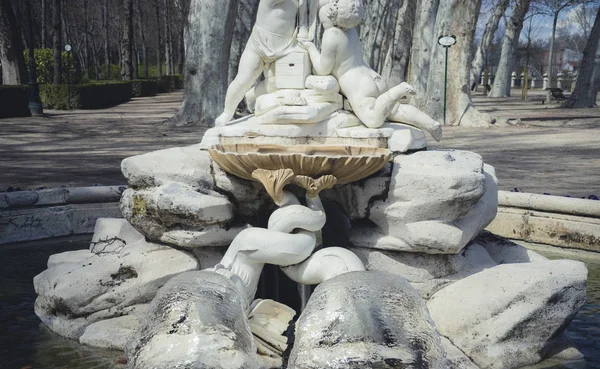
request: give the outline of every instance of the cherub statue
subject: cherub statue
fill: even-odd
[[[363,123],[371,128],[379,128],[386,120],[409,124],[429,132],[437,142],[442,137],[442,125],[414,106],[400,103],[400,99],[406,96],[415,94],[414,89],[405,82],[390,89],[380,75],[367,65],[363,58],[363,50],[356,27],[362,22],[364,15],[364,5],[362,0],[321,0],[319,18],[325,29],[322,40],[322,49],[320,53],[312,42],[300,41],[299,45],[308,50],[314,69],[318,75],[332,75],[338,79],[342,93],[348,100],[354,112]]]
[[[237,76],[228,88],[226,98],[224,112],[215,120],[215,126],[222,126],[228,123],[233,117],[238,105],[268,65],[287,54],[289,50],[297,46],[296,38],[297,30],[298,0],[260,0],[256,22],[240,61]]]

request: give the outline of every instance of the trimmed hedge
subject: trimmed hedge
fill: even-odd
[[[157,94],[159,89],[158,82],[156,79],[140,79],[132,81],[132,97],[142,97],[153,96]]]
[[[29,104],[29,93],[28,86],[0,85],[0,118],[15,117],[26,117],[31,115],[28,104]]]
[[[183,75],[166,75],[161,77],[160,78],[158,83],[159,87],[158,92],[163,93],[175,91],[183,88]]]
[[[102,82],[79,85],[71,85],[70,90],[71,100],[70,109],[99,109],[114,106],[129,101],[132,96],[132,81],[111,81],[109,82]],[[63,110],[68,109],[68,96],[67,85],[40,85],[40,95],[44,108],[58,109]]]

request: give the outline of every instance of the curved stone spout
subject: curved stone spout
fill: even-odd
[[[317,284],[341,274],[352,271],[365,271],[362,262],[351,251],[341,248],[329,248],[321,250],[312,255],[316,245],[316,233],[325,225],[326,217],[322,203],[318,195],[313,197],[307,194],[306,199],[307,206],[302,206],[294,195],[283,190],[280,202],[283,206],[274,212],[269,219],[268,228],[252,228],[242,231],[234,240],[219,265],[214,268],[216,272],[227,276],[237,284],[248,305],[254,298],[261,273],[265,264],[279,265],[292,280],[302,284]]]

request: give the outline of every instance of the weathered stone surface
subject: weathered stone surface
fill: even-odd
[[[459,254],[445,255],[433,255],[421,253],[387,251],[363,248],[350,248],[364,263],[367,270],[386,272],[402,276],[408,280],[424,299],[429,299],[435,292],[456,281],[497,265],[484,248],[478,244],[472,243]]]
[[[210,174],[210,168],[211,162],[208,152],[202,151],[198,145],[184,147],[179,147],[156,151],[124,159],[121,164],[121,169],[130,186],[135,187],[153,187],[167,184],[173,182],[177,182],[188,185],[194,188],[212,188],[213,180]]]
[[[586,292],[587,269],[583,263],[566,260],[530,263],[504,264],[491,268],[456,282],[434,294],[427,305],[440,334],[448,338],[481,368],[514,368],[538,362],[550,355],[565,329],[585,302]]]
[[[188,248],[210,246],[227,246],[238,233],[246,227],[242,226],[232,226],[228,224],[234,217],[233,206],[225,196],[211,190],[195,189],[188,185],[177,183],[171,183],[163,186],[139,190],[129,189],[124,192],[121,202],[122,212],[125,218],[150,240],[163,242],[172,245]]]
[[[485,231],[480,234],[475,241],[484,247],[495,262],[499,264],[542,262],[549,260],[547,258],[535,252],[513,242],[507,239],[490,233]]]
[[[98,204],[74,204],[45,207],[36,207],[21,209],[11,209],[0,211],[0,244],[28,241],[77,234],[92,233],[97,218],[110,217],[120,217],[121,214],[118,203],[102,203]]]
[[[135,229],[130,223],[123,219],[111,218],[101,218],[96,221],[93,235],[90,246],[90,252],[97,254],[119,252],[124,246],[144,239],[144,236]]]
[[[50,329],[61,335],[74,339],[79,338],[89,324],[100,320],[128,314],[132,306],[150,301],[162,285],[173,276],[183,272],[198,269],[198,262],[192,255],[167,247],[150,243],[140,240],[111,253],[97,254],[88,251],[88,258],[83,258],[81,251],[75,251],[72,258],[67,255],[56,257],[49,268],[34,278],[34,287],[38,297],[35,306],[35,312]]]
[[[465,355],[462,351],[452,344],[445,336],[441,338],[442,345],[449,363],[449,369],[481,369],[476,365],[474,364],[470,358]]]
[[[261,209],[272,205],[272,201],[260,183],[253,181],[245,180],[227,173],[217,164],[213,162],[212,169],[215,181],[215,190],[226,195],[232,201],[235,208],[235,213],[243,216],[252,217],[260,213]]]
[[[364,219],[368,217],[371,204],[377,200],[386,197],[388,192],[391,179],[391,173],[392,167],[389,163],[380,171],[374,175],[365,179],[355,182],[335,187],[335,191],[324,191],[321,196],[324,199],[332,200],[340,204],[343,208],[347,216],[352,220]]]
[[[459,252],[484,228],[493,220],[497,211],[497,182],[493,168],[484,164],[481,157],[474,153],[463,151],[426,151],[395,157],[390,189],[387,199],[376,201],[370,209],[370,218],[378,227],[355,228],[351,237],[354,246],[403,251],[420,252],[434,254],[454,254]]]
[[[244,309],[243,299],[232,282],[222,275],[207,271],[199,271],[181,274],[171,279],[159,292],[151,303],[148,314],[134,338],[127,346],[128,367],[133,369],[160,368],[164,369],[181,368],[196,368],[249,369],[258,368],[258,358],[256,352],[256,347]]]
[[[79,339],[80,343],[94,347],[105,348],[120,350],[124,350],[128,342],[133,338],[135,333],[140,326],[141,320],[146,313],[148,304],[138,305],[135,311],[128,315],[113,318],[99,321],[88,326],[83,334]]]
[[[311,297],[306,308],[296,324],[296,335],[295,342],[287,368],[317,369],[332,368],[422,368],[426,365],[430,368],[448,368],[440,340],[422,299],[404,278],[385,273],[375,272],[351,272],[331,279],[319,285]]]

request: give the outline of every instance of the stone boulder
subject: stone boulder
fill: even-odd
[[[246,226],[235,226],[230,224],[234,217],[233,206],[225,196],[211,190],[202,189],[196,190],[188,184],[174,183],[139,190],[127,189],[123,194],[121,201],[121,210],[124,217],[150,240],[187,248],[214,246],[228,246],[234,238]]]
[[[185,184],[195,188],[203,188],[212,189],[214,182],[210,172],[211,160],[207,151],[201,150],[200,145],[195,145],[186,147],[178,147],[156,151],[127,158],[122,161],[121,168],[123,174],[127,180],[129,186],[137,188],[155,187],[175,182]]]
[[[564,346],[562,334],[571,321],[584,304],[586,299],[587,269],[583,263],[566,260],[530,263],[504,264],[485,270],[456,282],[435,293],[427,305],[440,334],[446,337],[469,357],[481,368],[514,368],[536,363],[557,353],[557,346]]]
[[[359,368],[444,368],[448,367],[438,334],[422,299],[404,278],[390,274],[377,272],[351,272],[339,276],[322,283],[316,288],[307,305],[296,324],[296,332],[295,343],[287,366],[294,369]]]
[[[353,246],[390,250],[428,253],[433,254],[455,254],[460,252],[471,240],[496,217],[498,202],[498,188],[494,168],[484,164],[482,158],[477,154],[465,151],[422,151],[413,154],[397,156],[394,160],[390,189],[387,198],[374,202],[369,211],[369,218],[376,226],[359,226],[354,228],[351,237]]]
[[[458,254],[444,255],[380,250],[363,248],[350,248],[361,260],[367,270],[385,272],[402,276],[408,280],[424,299],[428,299],[437,291],[461,279],[497,265],[497,264],[490,256],[484,247],[476,243],[472,243]]]
[[[252,369],[259,368],[257,350],[244,308],[244,301],[233,283],[222,275],[208,271],[197,271],[181,274],[171,279],[159,292],[151,304],[146,318],[127,347],[128,368],[136,369],[159,368],[163,369],[188,368]]]
[[[68,338],[77,339],[82,335],[87,326],[98,321],[133,313],[138,309],[138,305],[152,300],[160,287],[174,275],[199,268],[198,261],[190,254],[140,239],[131,243],[127,243],[110,251],[110,247],[99,247],[100,243],[92,243],[91,247],[95,252],[85,250],[69,252],[51,257],[46,270],[34,278],[34,287],[38,297],[35,304],[35,311],[39,318],[53,331]],[[120,232],[114,234],[115,243],[121,245],[123,240],[129,239],[132,232],[126,227],[122,227]],[[106,232],[105,242],[111,243],[110,233]],[[99,227],[102,230],[106,222],[100,222]]]

